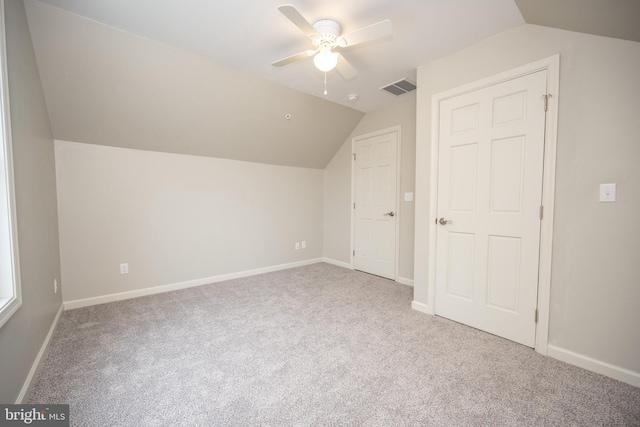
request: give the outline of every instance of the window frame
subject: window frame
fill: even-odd
[[[0,315],[0,328],[6,323],[22,304],[20,272],[15,194],[11,126],[9,108],[8,77],[6,47],[6,34],[4,0],[0,0],[0,183],[3,187],[0,192],[0,208],[4,211],[0,217],[0,227],[3,227],[7,237],[0,244],[5,245],[0,252]]]

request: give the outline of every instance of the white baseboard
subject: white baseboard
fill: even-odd
[[[52,337],[57,325],[64,306],[61,304],[58,310],[50,328],[31,368],[20,392],[16,400],[15,404],[22,404],[25,398],[27,397],[33,386],[33,383],[39,370],[42,361],[48,349]]]
[[[322,261],[326,263],[345,268],[349,269],[353,269],[352,265],[351,264],[340,261],[335,260],[330,258],[323,258]]]
[[[432,308],[432,306],[418,302],[414,300],[411,304],[412,309],[426,314],[433,315],[435,314]]]
[[[414,281],[415,280],[401,277],[398,277],[398,278],[396,281],[401,284],[413,287],[414,285]]]
[[[548,345],[548,356],[579,367],[610,377],[640,388],[640,373],[629,370],[576,353],[553,345]]]
[[[64,309],[68,310],[117,301],[134,298],[177,290],[239,278],[283,270],[322,262],[323,258],[316,258],[302,261],[238,272],[198,279],[182,282],[117,293],[94,297],[67,301],[64,302]]]

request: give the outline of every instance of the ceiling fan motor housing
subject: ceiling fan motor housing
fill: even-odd
[[[325,19],[317,21],[313,24],[313,28],[318,32],[318,34],[310,36],[313,44],[317,49],[323,45],[329,45],[332,50],[337,47],[341,47],[343,48],[347,46],[346,40],[340,36],[341,28],[337,22],[332,20]]]
[[[321,35],[326,35],[324,34],[332,35],[336,37],[340,35],[341,30],[340,26],[337,22],[327,19],[317,21],[313,24],[313,28]]]

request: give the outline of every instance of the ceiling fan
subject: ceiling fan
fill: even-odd
[[[293,5],[281,5],[277,9],[311,39],[314,49],[304,51],[272,63],[273,66],[280,67],[287,65],[293,62],[313,56],[315,66],[323,72],[327,72],[335,68],[346,79],[351,79],[357,76],[357,71],[341,54],[335,51],[393,35],[392,23],[388,20],[384,20],[341,36],[341,27],[335,20],[323,19],[311,24],[302,16]]]

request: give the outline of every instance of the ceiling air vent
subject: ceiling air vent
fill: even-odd
[[[397,96],[398,96],[416,89],[416,85],[405,78],[401,80],[397,81],[386,86],[379,88],[385,90]]]

